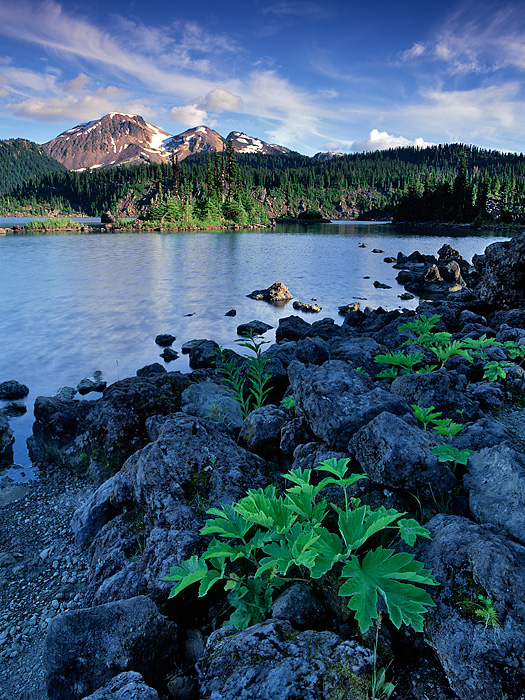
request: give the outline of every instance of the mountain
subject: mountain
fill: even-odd
[[[42,146],[47,154],[72,170],[106,167],[140,161],[159,163],[168,162],[173,154],[180,161],[191,155],[202,152],[222,151],[227,140],[231,138],[235,150],[240,153],[277,154],[290,154],[289,149],[248,136],[242,132],[232,131],[225,140],[218,132],[203,125],[185,131],[178,135],[171,135],[159,128],[145,121],[141,116],[118,113],[110,113],[97,120],[81,124],[69,129]]]
[[[65,165],[69,169],[78,170],[116,165],[142,160],[160,163],[169,157],[164,145],[173,138],[170,134],[146,122],[141,116],[118,113],[110,113],[97,120],[80,124],[64,132],[54,139],[44,144],[43,147],[48,154]]]
[[[255,153],[272,155],[283,154],[289,154],[292,152],[285,147],[274,144],[269,144],[259,139],[249,136],[241,132],[233,131],[228,135],[226,140],[231,140],[235,151],[239,153],[247,154],[251,154]]]
[[[63,165],[46,153],[42,146],[24,139],[11,139],[0,141],[0,197],[8,193],[18,185],[38,176],[66,169]]]
[[[334,152],[330,151],[328,152],[321,152],[317,153],[312,157],[315,159],[320,161],[324,161],[331,160],[334,158],[343,156],[345,154],[338,152]]]

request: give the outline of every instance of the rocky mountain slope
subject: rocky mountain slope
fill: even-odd
[[[217,150],[223,150],[228,139],[232,140],[236,151],[242,153],[287,154],[289,150],[281,146],[270,144],[237,131],[231,132],[226,139],[214,130],[202,125],[189,129],[178,135],[171,135],[165,131],[145,121],[141,116],[118,113],[110,113],[97,120],[84,123],[71,128],[43,145],[45,152],[70,169],[75,170],[113,166],[142,160],[157,163],[167,162],[174,154],[179,161],[195,153]]]

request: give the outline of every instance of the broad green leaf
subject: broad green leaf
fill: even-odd
[[[171,568],[169,574],[161,580],[176,582],[177,585],[173,586],[169,594],[169,598],[173,598],[186,588],[194,583],[201,581],[208,572],[208,568],[205,562],[199,559],[196,554],[189,558],[191,559],[184,560],[180,566]]]
[[[317,467],[317,471],[326,471],[341,479],[345,477],[348,470],[348,465],[351,461],[350,458],[345,458],[337,460],[336,458],[332,458],[325,460]]]
[[[205,575],[202,579],[200,584],[198,596],[203,597],[207,594],[211,587],[217,582],[223,578],[221,572],[214,569],[210,569]]]
[[[312,546],[318,541],[320,536],[315,529],[310,527],[304,528],[297,522],[286,536],[292,555],[294,563],[298,566],[304,566],[310,569],[314,564],[318,552]]]
[[[403,518],[397,522],[401,538],[409,545],[413,546],[418,536],[424,537],[430,539],[429,530],[422,526],[414,519],[409,519]]]
[[[316,531],[319,536],[318,540],[312,544],[312,547],[317,553],[314,566],[309,570],[312,578],[316,579],[320,578],[332,569],[333,565],[342,558],[343,550],[343,543],[339,536],[329,531],[324,527],[319,527]]]
[[[378,594],[384,598],[392,624],[399,628],[402,622],[418,631],[423,630],[423,616],[427,608],[435,605],[427,591],[415,584],[438,585],[434,578],[421,562],[415,561],[413,555],[405,553],[396,553],[392,550],[380,547],[367,553],[361,562],[354,554],[343,568],[342,576],[345,580],[339,590],[339,596],[349,596],[348,608],[354,610],[361,632],[365,633],[370,627],[377,616]]]
[[[274,569],[279,574],[285,575],[290,567],[293,563],[293,556],[288,542],[282,541],[278,543],[274,542],[266,545],[263,550],[268,556],[261,558],[260,565],[255,574],[255,578],[259,578],[266,570]]]
[[[449,444],[440,444],[432,447],[430,451],[433,455],[437,457],[439,462],[454,462],[466,466],[469,457],[472,453],[472,451],[467,449],[461,450]]]
[[[208,547],[201,557],[204,559],[208,559],[217,558],[222,559],[229,558],[233,560],[237,559],[239,553],[237,548],[225,542],[213,538]]]
[[[321,522],[326,512],[327,505],[325,501],[317,503],[306,493],[302,492],[294,492],[294,489],[289,489],[284,502],[285,506],[298,516],[301,520],[308,519],[314,522]]]
[[[208,514],[218,516],[213,519],[208,520],[205,525],[201,530],[201,534],[217,534],[224,537],[242,539],[251,528],[251,524],[239,515],[231,505],[227,504],[220,507],[222,508],[212,508],[207,511]]]
[[[269,528],[274,528],[279,532],[285,532],[295,523],[296,517],[285,506],[283,500],[275,495],[275,487],[269,486],[264,489],[249,490],[247,496],[239,500],[233,507],[238,514],[251,523],[263,526]]]
[[[291,481],[299,486],[309,485],[312,471],[311,469],[306,469],[302,470],[299,468],[294,470],[291,470],[283,475],[285,479]]]
[[[405,514],[392,509],[387,510],[382,507],[374,511],[365,505],[348,512],[338,509],[339,514],[339,518],[338,522],[340,531],[347,546],[350,551],[358,549],[361,546],[373,535],[383,530]]]
[[[337,479],[333,477],[326,477],[320,481],[319,486],[321,489],[328,485],[331,484],[337,485],[343,488],[348,487],[360,480],[368,478],[366,474],[352,474],[348,477],[343,479]]]

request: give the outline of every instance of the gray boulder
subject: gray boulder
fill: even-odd
[[[96,604],[145,593],[150,594],[165,602],[168,585],[160,580],[174,566],[198,551],[202,544],[200,533],[206,508],[238,500],[248,489],[265,485],[263,475],[265,461],[240,447],[217,424],[180,413],[166,420],[157,439],[130,457],[119,473],[97,491],[86,505],[75,512],[76,536],[79,541],[93,536],[96,527],[100,528],[90,548],[90,565],[87,600]],[[111,520],[102,523],[104,514]]]
[[[472,514],[479,522],[493,524],[523,544],[525,544],[525,456],[508,445],[496,445],[476,452],[470,456],[467,466],[467,473],[464,478],[465,487],[469,490],[469,503]]]
[[[189,351],[189,364],[192,369],[205,368],[214,366],[214,362],[218,359],[219,346],[214,340],[205,340],[191,347]]]
[[[387,411],[396,414],[403,414],[410,409],[403,400],[376,386],[343,361],[331,360],[320,366],[310,365],[306,366],[295,360],[289,365],[288,372],[294,398],[298,407],[304,414],[314,434],[336,449],[346,449],[349,440],[356,431],[380,413]]]
[[[86,700],[158,700],[159,697],[157,691],[146,685],[140,673],[129,671],[120,674],[111,679],[106,685],[83,699]]]
[[[465,376],[456,372],[441,369],[424,374],[411,374],[398,377],[392,382],[390,389],[391,393],[404,399],[410,404],[416,404],[423,408],[434,406],[437,411],[441,411],[444,417],[450,417],[457,421],[459,417],[458,408],[463,411],[461,420],[470,420],[481,416],[481,412],[478,403],[472,399],[465,396],[465,391],[467,387],[467,380]]]
[[[11,464],[13,460],[13,453],[12,446],[14,442],[14,436],[7,417],[3,410],[0,409],[0,465]]]
[[[241,428],[238,439],[239,444],[245,447],[250,451],[265,457],[274,455],[279,449],[281,429],[287,418],[286,412],[273,405],[265,405],[251,412],[244,421]]]
[[[387,412],[383,412],[358,431],[354,436],[350,443],[355,455],[363,470],[372,481],[392,488],[417,489],[430,496],[437,491],[449,491],[456,484],[456,478],[446,465],[438,462],[437,458],[429,452],[432,444],[424,431],[409,425],[402,419]]]
[[[382,351],[382,349],[378,342],[372,338],[364,336],[358,337],[348,337],[334,340],[330,345],[330,355],[331,359],[344,360],[350,363],[355,368],[360,367],[369,370],[378,366],[373,361],[373,357]]]
[[[271,616],[275,619],[287,620],[292,624],[295,629],[323,629],[326,627],[327,617],[329,613],[325,605],[313,591],[311,586],[301,582],[293,584],[279,595],[275,600],[271,609]]]
[[[426,524],[432,535],[432,541],[420,543],[416,555],[432,572],[441,585],[430,592],[437,605],[428,612],[425,624],[425,638],[437,655],[453,690],[461,700],[499,700],[503,697],[518,698],[525,690],[525,672],[523,666],[525,651],[525,547],[498,533],[492,526],[476,524],[462,517],[438,515]],[[479,596],[489,600],[497,616],[492,622],[483,615],[487,608]]]
[[[483,266],[479,265],[479,257],[473,260],[475,266],[481,268],[481,276],[476,291],[482,301],[502,307],[507,306],[518,308],[523,307],[525,300],[525,268],[523,262],[525,258],[525,234],[521,233],[507,241],[493,243],[486,248],[483,258]]]
[[[29,393],[29,389],[26,385],[22,384],[16,380],[9,380],[0,382],[0,399],[17,399],[24,398]]]
[[[213,633],[208,640],[205,655],[200,667],[200,683],[201,697],[234,700],[324,700],[331,697],[351,697],[355,700],[364,700],[368,697],[373,661],[373,652],[354,641],[344,641],[335,633],[309,630],[298,633],[289,622],[282,620],[271,620],[238,632],[229,626]]]
[[[44,660],[48,696],[54,700],[73,700],[93,692],[105,685],[113,678],[126,671],[136,671],[141,674],[147,684],[157,685],[173,665],[173,658],[178,652],[177,626],[159,613],[154,603],[145,595],[105,605],[63,613],[51,620],[45,644]]]
[[[181,410],[190,415],[206,418],[228,427],[239,429],[243,422],[243,417],[238,403],[230,391],[224,386],[211,381],[205,381],[189,386],[182,394],[182,403]]]
[[[62,400],[56,397],[37,397],[34,408],[35,422],[33,426],[33,436],[28,439],[29,452],[33,461],[42,464],[57,464],[73,471],[84,472],[92,460],[104,463],[110,470],[117,471],[129,456],[148,442],[146,422],[149,417],[155,415],[165,415],[180,410],[182,392],[189,384],[188,378],[178,372],[158,373],[143,377],[130,377],[109,386],[104,392],[103,397],[95,401],[84,401]]]
[[[276,330],[276,340],[278,343],[284,340],[298,340],[308,334],[311,329],[311,325],[300,317],[295,315],[279,319],[279,324]]]
[[[258,320],[255,320],[241,324],[237,328],[237,334],[240,336],[244,336],[252,334],[257,335],[261,335],[268,331],[272,329],[272,326],[262,321]]]
[[[175,341],[176,337],[170,334],[158,334],[155,339],[155,343],[161,347],[167,347],[169,346]]]
[[[86,377],[81,380],[77,386],[77,390],[79,394],[84,395],[91,392],[103,392],[107,385],[107,382],[102,378],[102,374],[100,371],[96,371],[93,375],[93,377]]]

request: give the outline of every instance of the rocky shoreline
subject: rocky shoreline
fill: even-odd
[[[329,318],[310,323],[295,315],[280,320],[275,343],[260,354],[271,377],[268,402],[244,415],[218,372],[216,342],[197,340],[189,350],[191,373],[185,375],[154,364],[104,389],[102,398],[88,403],[59,397],[38,397],[29,454],[45,476],[41,482],[0,508],[0,523],[4,613],[0,620],[0,652],[4,662],[5,698],[44,697],[42,672],[25,679],[21,659],[35,659],[43,642],[46,691],[52,700],[155,700],[304,699],[369,698],[376,663],[387,669],[393,700],[496,700],[525,697],[525,372],[520,348],[525,349],[525,234],[492,246],[469,267],[455,250],[445,245],[435,258],[399,255],[395,262],[413,290],[433,295],[413,312],[349,307],[341,326]],[[440,584],[430,592],[436,605],[426,613],[423,635],[393,624],[385,613],[375,630],[361,634],[353,616],[328,579],[306,584],[292,582],[275,595],[269,618],[240,631],[222,625],[231,612],[220,586],[203,598],[190,586],[174,599],[167,598],[171,584],[162,580],[171,568],[200,555],[209,541],[200,534],[209,508],[238,501],[250,489],[283,484],[282,474],[292,469],[313,469],[327,459],[349,459],[352,471],[369,476],[351,486],[350,495],[373,508],[394,508],[425,525],[433,539],[419,539],[413,552]],[[250,361],[230,350],[220,361],[248,381]],[[416,332],[418,319],[433,319],[427,334]],[[415,410],[414,406],[441,414],[433,423]],[[443,446],[456,457],[443,459]]]

